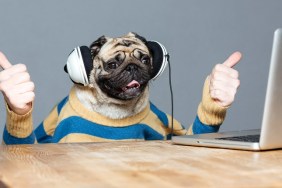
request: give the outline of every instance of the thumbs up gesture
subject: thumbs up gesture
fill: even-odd
[[[0,72],[0,91],[3,93],[5,101],[6,101],[10,109],[14,112],[19,115],[23,115],[30,111],[32,107],[32,100],[33,102],[35,96],[34,91],[34,83],[30,80],[30,76],[25,65],[24,64],[20,64],[12,65],[8,60],[3,53],[0,52],[0,65],[3,69],[4,70]]]
[[[235,52],[222,64],[218,64],[213,68],[212,72],[209,77],[210,77],[210,86],[209,90],[211,98],[216,101],[219,105],[223,107],[227,107],[231,105],[234,101],[235,95],[240,84],[239,75],[238,71],[232,68],[241,60],[242,54],[239,52]]]

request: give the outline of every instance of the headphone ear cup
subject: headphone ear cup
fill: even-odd
[[[89,82],[89,80],[90,74],[93,69],[93,61],[91,53],[91,50],[86,46],[81,46],[80,49],[84,65],[84,66],[86,73],[87,82]]]
[[[168,62],[168,55],[167,51],[164,46],[160,43],[156,41],[148,41],[146,44],[148,48],[152,55],[153,61],[153,69],[151,79],[154,80],[162,74],[165,69],[166,66]]]
[[[66,64],[64,68],[64,69],[69,75],[71,80],[75,83],[85,85],[89,84],[89,77],[90,73],[93,68],[91,53],[90,49],[86,46],[80,46],[82,47],[77,47],[71,52],[69,56]]]

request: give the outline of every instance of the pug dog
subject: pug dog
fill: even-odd
[[[75,83],[68,95],[55,106],[43,122],[33,131],[32,116],[32,105],[34,98],[34,85],[30,78],[22,79],[20,86],[17,80],[23,75],[29,76],[26,67],[22,65],[12,65],[1,52],[0,55],[0,64],[5,70],[0,73],[0,89],[4,95],[6,101],[7,121],[3,136],[4,144],[58,143],[81,142],[92,142],[146,140],[165,140],[170,139],[172,135],[194,134],[212,132],[217,132],[225,117],[226,111],[233,101],[238,87],[239,87],[238,72],[232,68],[240,60],[241,56],[240,52],[235,52],[222,64],[217,64],[205,81],[202,100],[199,105],[195,120],[188,129],[168,114],[157,108],[149,99],[149,83],[153,76],[154,68],[153,56],[148,46],[145,38],[135,33],[131,32],[124,36],[113,38],[102,36],[95,41],[89,46],[91,59],[87,66],[92,67],[88,76],[88,83],[83,85]],[[8,88],[18,88],[13,90]]]

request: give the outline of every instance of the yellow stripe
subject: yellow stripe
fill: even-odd
[[[187,132],[186,131],[186,135],[193,135],[194,134],[193,131],[193,123],[189,128]]]
[[[62,138],[59,142],[60,143],[66,143],[83,142],[107,142],[118,141],[116,140],[110,139],[106,139],[90,135],[81,133],[71,133]],[[140,141],[144,139],[124,139],[122,140],[117,140],[120,141]]]
[[[186,129],[182,127],[181,123],[179,122],[175,119],[173,119],[173,133],[176,135],[184,135],[188,132],[187,131]],[[171,124],[172,117],[169,115],[167,115],[169,123],[169,127],[172,128],[172,122]]]
[[[45,131],[47,135],[52,136],[53,136],[55,130],[57,125],[58,121],[57,122],[58,118],[57,107],[54,107],[51,112],[48,116],[43,122],[43,126],[44,130]]]
[[[6,102],[6,112],[7,116],[6,123],[7,132],[11,135],[17,138],[25,138],[29,136],[32,133],[33,129],[33,125],[32,116],[33,106],[27,114],[23,115],[19,115],[9,109],[9,108]]]
[[[173,119],[173,122],[174,130],[183,130],[183,128],[180,122],[175,119]],[[170,129],[172,126],[172,120],[171,122],[172,118],[171,116],[167,114],[167,116],[169,124]]]

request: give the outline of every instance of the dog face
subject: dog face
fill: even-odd
[[[98,39],[91,44],[90,47],[93,59],[93,71],[91,71],[90,80],[90,84],[97,85],[101,91],[105,93],[110,97],[117,99],[124,100],[129,100],[137,97],[141,95],[145,90],[151,77],[152,71],[152,57],[146,45],[145,46],[146,41],[144,38],[134,33],[130,33],[122,37],[115,38],[111,38],[103,36]]]

